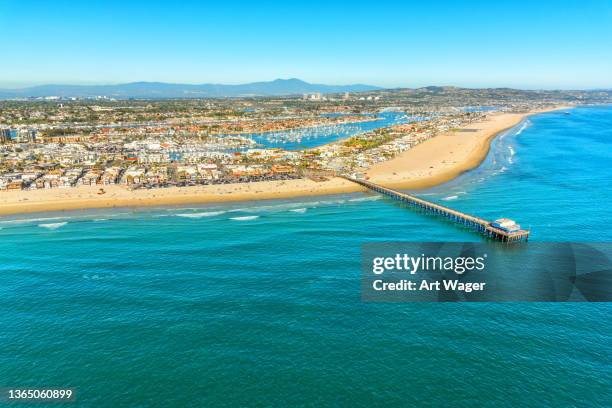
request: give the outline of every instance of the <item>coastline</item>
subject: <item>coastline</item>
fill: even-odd
[[[383,184],[388,187],[402,189],[425,189],[445,183],[477,167],[484,161],[488,154],[493,140],[501,133],[518,125],[526,118],[533,115],[559,110],[571,108],[571,106],[558,106],[553,108],[537,110],[524,113],[493,113],[484,121],[473,123],[438,135],[387,161],[377,164],[366,172],[366,176],[373,182]]]
[[[0,216],[18,214],[101,208],[182,205],[282,199],[304,196],[330,195],[363,191],[361,187],[344,179],[334,178],[324,182],[315,182],[309,179],[258,182],[185,187],[174,187],[146,190],[131,190],[119,185],[103,185],[106,194],[101,196],[97,194],[101,186],[81,186],[70,188],[47,190],[4,192],[0,195]]]
[[[131,190],[119,185],[103,186],[107,194],[97,195],[100,186],[84,186],[62,189],[0,192],[0,215],[99,208],[155,206],[216,203],[242,201],[265,200],[359,192],[365,189],[340,177],[317,183],[309,179],[258,182],[144,190]],[[528,116],[550,111],[569,108],[567,105],[553,108],[528,112],[523,114],[497,113],[490,115],[486,121],[474,123],[437,135],[388,161],[377,164],[366,172],[370,180],[394,188],[419,189],[431,187],[444,183],[478,166],[487,156],[492,141],[500,133],[517,125]]]

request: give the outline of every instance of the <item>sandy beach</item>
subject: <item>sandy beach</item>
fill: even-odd
[[[388,161],[380,163],[370,169],[366,174],[372,182],[379,183],[392,188],[419,189],[426,188],[441,184],[454,178],[465,172],[477,167],[487,156],[492,141],[500,133],[517,125],[527,116],[548,111],[566,108],[560,107],[553,109],[535,111],[523,114],[515,113],[494,113],[489,115],[485,121],[470,124],[453,131],[446,132],[436,136],[422,143]]]
[[[324,195],[363,191],[362,187],[340,178],[333,178],[327,181],[318,182],[308,179],[188,187],[141,190],[130,190],[123,186],[103,186],[107,194],[98,195],[100,186],[87,186],[27,191],[0,191],[0,215],[93,208],[176,205],[289,198],[301,196]],[[366,174],[371,181],[395,188],[426,188],[446,182],[479,165],[487,155],[491,142],[498,133],[514,126],[529,115],[543,112],[536,111],[523,114],[498,113],[490,114],[486,121],[471,124],[459,129],[438,135],[388,161],[373,166]]]
[[[130,190],[120,185],[103,186],[106,193],[102,195],[97,194],[101,186],[87,186],[27,191],[0,192],[0,214],[10,214],[81,209],[141,206],[154,206],[244,201],[289,198],[300,196],[335,194],[360,191],[360,187],[343,179],[335,178],[325,182],[315,182],[309,179],[298,179],[294,180],[184,187],[174,187],[155,189]]]

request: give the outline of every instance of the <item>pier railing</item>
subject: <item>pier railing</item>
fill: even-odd
[[[371,190],[387,196],[412,205],[432,214],[443,216],[477,231],[490,238],[506,242],[528,240],[529,234],[529,230],[521,230],[510,232],[493,226],[490,221],[468,214],[453,209],[445,206],[428,201],[412,195],[387,188],[369,181],[345,176],[340,176],[350,181],[361,185]]]

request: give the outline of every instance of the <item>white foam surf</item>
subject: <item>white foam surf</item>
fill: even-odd
[[[444,201],[450,201],[458,199],[458,196],[456,195],[451,195],[453,196],[448,196],[441,199]]]
[[[508,163],[511,164],[513,163],[513,158],[515,154],[515,151],[512,146],[508,146],[508,149],[510,154],[508,158]]]
[[[253,220],[258,218],[260,217],[255,215],[253,216],[246,216],[234,217],[230,218],[231,220],[238,221],[246,221]]]
[[[358,202],[377,201],[379,200],[383,197],[381,196],[370,196],[366,197],[363,197],[351,199],[347,200],[350,202]]]
[[[250,207],[233,209],[228,211],[230,213],[238,212],[255,213],[270,213],[290,211],[294,209],[307,208],[312,208],[322,203],[318,201],[314,201],[312,202],[307,202],[285,203],[273,205],[265,205]]]
[[[307,208],[298,208],[296,209],[289,210],[292,212],[299,213],[305,213],[307,210]]]
[[[39,227],[45,228],[50,230],[54,230],[59,228],[67,224],[67,222],[60,222],[56,223],[52,223],[38,224]]]
[[[531,122],[527,120],[528,121],[523,122],[523,123],[520,128],[519,128],[515,134],[515,135],[519,135],[529,126]]]
[[[38,222],[49,221],[53,220],[68,219],[72,217],[46,217],[44,218],[28,218],[20,219],[4,220],[0,221],[0,223],[5,224],[14,224],[23,223]]]
[[[190,218],[197,219],[207,217],[211,217],[223,214],[226,212],[224,211],[211,211],[209,212],[185,213],[176,214],[176,216],[186,218]]]

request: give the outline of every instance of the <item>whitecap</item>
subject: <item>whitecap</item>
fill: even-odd
[[[448,201],[455,200],[459,197],[456,195],[451,195],[453,196],[448,196],[444,198],[441,199],[444,201]]]
[[[515,152],[512,146],[508,146],[508,147],[510,154],[509,159],[508,157],[508,162],[509,164],[513,164],[513,158],[515,154]]]
[[[348,200],[344,199],[314,201],[292,202],[274,204],[270,205],[261,205],[250,207],[235,208],[227,210],[227,213],[243,212],[250,213],[263,213],[278,212],[291,211],[295,209],[308,208],[315,208],[319,206],[331,206],[345,203],[348,201],[364,201],[377,200],[383,198],[380,196],[376,196],[372,197],[368,197],[352,199]]]
[[[39,227],[46,228],[50,230],[54,230],[59,228],[67,224],[67,222],[61,222],[57,223],[54,223],[38,224]]]
[[[332,205],[343,204],[348,200],[341,199],[339,200],[327,200],[319,201],[318,203],[321,205],[327,205],[331,206]]]
[[[253,220],[259,218],[259,216],[255,216],[257,215],[253,216],[246,216],[234,217],[230,218],[231,220],[240,221],[244,221]]]
[[[233,209],[226,211],[230,213],[237,212],[244,212],[249,210],[245,208],[236,208],[234,209]]]
[[[298,208],[296,209],[289,210],[292,212],[299,213],[305,213],[307,210],[307,208]]]
[[[220,215],[225,213],[225,211],[212,211],[208,212],[188,213],[175,214],[179,217],[190,218],[196,218],[210,217]]]
[[[262,205],[253,207],[243,208],[238,208],[227,211],[230,213],[237,212],[257,213],[268,212],[277,212],[290,210],[306,207],[311,207],[319,202],[299,202],[295,203],[283,203],[272,205]]]
[[[67,219],[72,218],[70,217],[47,217],[43,218],[28,218],[20,219],[4,220],[0,221],[0,223],[5,224],[23,223],[34,222],[38,222],[54,220]]]
[[[530,121],[525,121],[515,134],[515,135],[519,135],[530,125]]]
[[[383,197],[381,196],[371,196],[367,197],[363,197],[351,199],[347,200],[350,202],[356,202],[375,201],[379,200]]]

